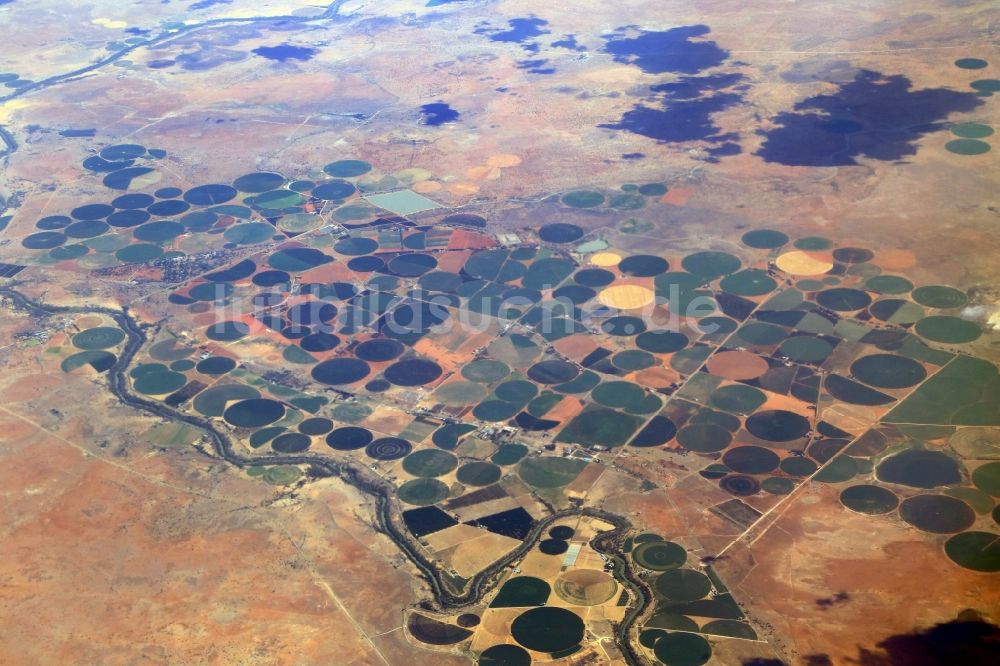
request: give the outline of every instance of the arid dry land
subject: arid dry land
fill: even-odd
[[[493,0],[299,1],[193,0],[139,4],[0,1],[0,394],[0,664],[699,665],[991,665],[1000,653],[1000,147],[1000,52],[994,3],[638,2],[560,4]]]

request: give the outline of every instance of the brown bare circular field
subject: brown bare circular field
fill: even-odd
[[[731,380],[744,380],[756,378],[764,374],[769,368],[768,363],[762,358],[748,351],[726,351],[714,355],[708,360],[707,368],[711,374]]]
[[[574,569],[561,574],[555,582],[554,589],[557,595],[566,602],[576,605],[585,606],[592,606],[601,604],[612,598],[617,591],[618,587],[613,577],[602,571],[585,569]]]

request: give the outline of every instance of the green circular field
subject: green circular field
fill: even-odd
[[[925,317],[917,322],[914,329],[920,336],[932,341],[950,344],[961,344],[974,341],[982,335],[982,330],[977,323],[955,317],[943,315]]]
[[[500,468],[495,464],[479,461],[474,461],[465,464],[460,467],[456,474],[456,478],[460,483],[470,486],[486,486],[496,482],[500,479],[502,472]]]
[[[626,372],[632,372],[652,367],[658,363],[657,359],[653,355],[646,351],[640,350],[626,350],[613,355],[611,360],[614,366]]]
[[[454,292],[462,285],[462,279],[460,274],[442,271],[432,271],[420,276],[418,283],[422,288],[429,291],[448,292]]]
[[[240,321],[224,321],[209,326],[205,331],[205,335],[208,339],[225,342],[237,340],[247,335],[250,330],[248,325]]]
[[[1000,497],[1000,462],[989,462],[977,468],[972,474],[972,482],[978,489],[986,493],[995,497]]]
[[[133,235],[137,240],[151,242],[157,242],[170,240],[182,234],[187,229],[181,224],[171,220],[160,220],[147,223],[135,228]]]
[[[105,349],[116,346],[125,339],[125,334],[121,329],[114,327],[96,327],[79,332],[73,336],[72,341],[73,345],[80,349],[89,350],[94,350]]]
[[[866,280],[865,285],[869,290],[882,294],[888,294],[893,295],[907,293],[913,289],[913,283],[907,279],[899,276],[889,275],[878,275]]]
[[[972,526],[975,521],[975,513],[966,503],[958,499],[944,495],[919,495],[908,498],[899,504],[899,514],[902,520],[919,529],[930,533],[945,534],[959,532],[967,529]]]
[[[473,410],[472,414],[475,418],[483,421],[494,422],[505,421],[515,416],[520,410],[522,405],[501,400],[488,399],[478,404]]]
[[[871,303],[872,299],[866,292],[856,289],[838,287],[819,292],[816,296],[816,302],[825,307],[831,310],[839,312],[849,312],[861,309],[867,307]]]
[[[912,295],[913,299],[918,303],[927,307],[942,309],[950,309],[964,306],[967,302],[968,298],[964,292],[952,287],[941,285],[929,285],[919,287],[913,290]]]
[[[268,240],[275,235],[276,230],[272,225],[264,223],[248,222],[234,225],[226,229],[223,235],[227,241],[241,245],[245,245],[261,243]]]
[[[927,375],[925,368],[919,363],[906,357],[889,354],[874,354],[857,359],[850,367],[851,374],[856,378],[869,385],[879,388],[895,389],[904,388],[916,385],[925,379]]]
[[[584,234],[583,229],[576,225],[564,223],[552,223],[541,226],[538,231],[539,238],[544,241],[555,243],[567,243],[575,241],[581,238]]]
[[[491,603],[490,608],[517,607],[544,606],[551,593],[551,586],[545,581],[532,576],[516,576],[509,579],[503,584]]]
[[[759,269],[747,269],[742,271],[728,275],[721,280],[720,287],[725,291],[734,295],[749,297],[760,296],[772,292],[777,286],[777,282],[764,271]]]
[[[716,407],[725,411],[744,415],[752,413],[766,402],[767,396],[761,391],[753,387],[742,384],[733,384],[716,389],[709,397],[709,403]]]
[[[277,225],[281,230],[294,234],[299,234],[319,228],[324,224],[323,218],[318,215],[310,213],[297,213],[288,215],[282,216]]]
[[[458,462],[456,457],[444,450],[438,449],[424,449],[412,453],[403,460],[402,466],[405,471],[413,476],[420,477],[438,477],[447,474],[456,468]]]
[[[568,206],[576,208],[591,208],[601,205],[605,199],[604,195],[598,192],[582,190],[566,193],[561,199],[562,203]]]
[[[785,473],[797,477],[804,477],[809,476],[815,472],[818,467],[816,463],[809,459],[804,457],[793,457],[784,458],[778,467]]]
[[[932,488],[959,483],[962,479],[961,464],[943,451],[926,450],[913,448],[902,451],[882,460],[875,469],[875,474],[880,481],[900,484],[914,488]]]
[[[826,238],[815,236],[808,236],[796,240],[794,243],[795,248],[807,251],[815,251],[826,250],[833,246],[833,242]]]
[[[331,176],[341,178],[354,177],[366,174],[372,170],[372,165],[364,161],[353,159],[346,159],[329,163],[323,168],[324,172]]]
[[[481,385],[473,382],[459,380],[461,381],[451,381],[440,386],[434,391],[434,397],[443,404],[450,406],[459,406],[477,403],[484,399],[488,394],[488,390]]]
[[[252,387],[242,384],[220,384],[212,387],[198,394],[193,401],[193,407],[201,414],[207,416],[222,416],[229,401],[259,398],[261,393]]]
[[[870,485],[856,485],[844,489],[840,495],[840,502],[850,510],[868,515],[878,515],[887,513],[896,509],[899,503],[897,496],[889,490],[878,486]]]
[[[641,196],[637,194],[627,193],[623,193],[613,196],[608,203],[609,207],[619,210],[637,210],[643,208],[646,204],[645,199]]]
[[[486,649],[479,655],[478,666],[530,666],[531,662],[531,657],[529,653],[520,646],[508,644],[499,644]]]
[[[295,466],[284,465],[270,467],[265,470],[261,477],[265,482],[271,485],[289,485],[300,479],[303,473],[301,469]]]
[[[737,620],[721,619],[711,621],[705,624],[701,629],[701,633],[720,636],[724,636],[749,640],[757,640],[757,633],[747,624]]]
[[[672,632],[657,641],[654,647],[654,654],[659,661],[667,666],[700,666],[708,661],[712,655],[711,647],[706,639],[696,634],[683,632]]]
[[[479,383],[489,384],[498,381],[507,376],[510,372],[510,368],[502,362],[489,359],[477,359],[463,366],[461,372],[462,376],[471,381]]]
[[[647,183],[638,186],[638,193],[644,196],[655,197],[661,196],[667,193],[668,189],[667,185],[663,183]]]
[[[632,255],[621,260],[616,268],[622,274],[634,277],[652,277],[666,272],[669,268],[669,264],[667,260],[655,255]]]
[[[115,255],[118,260],[127,263],[145,263],[161,257],[164,253],[163,249],[159,246],[154,244],[140,243],[136,243],[124,247],[116,251]]]
[[[686,256],[682,261],[682,267],[690,273],[704,279],[711,279],[736,272],[741,266],[740,260],[736,257],[727,253],[711,251],[703,251]]]
[[[977,139],[971,139],[961,138],[950,141],[945,144],[945,148],[950,152],[961,155],[970,156],[985,154],[991,150],[990,144]]]
[[[685,426],[678,431],[676,438],[679,444],[688,450],[701,453],[707,453],[721,451],[728,447],[733,438],[730,431],[718,425],[711,423],[700,423]]]
[[[907,300],[890,298],[876,301],[869,307],[869,311],[875,318],[888,323],[904,325],[913,324],[924,316],[924,310],[919,305]]]
[[[662,406],[662,402],[654,394],[649,394],[640,386],[631,382],[623,381],[609,381],[598,385],[591,393],[592,399],[599,404],[616,409],[622,409],[627,412],[641,414],[655,412]]]
[[[528,454],[528,447],[522,444],[513,443],[511,444],[504,444],[499,447],[495,453],[491,456],[490,460],[498,465],[505,466],[516,464]]]
[[[955,66],[962,69],[976,70],[985,68],[989,65],[987,61],[979,58],[969,57],[958,59],[954,62]]]
[[[236,367],[236,360],[227,357],[217,356],[210,356],[198,362],[195,369],[202,374],[211,375],[220,375],[225,374],[232,370]]]
[[[431,478],[418,478],[405,483],[397,489],[397,496],[401,502],[417,506],[428,506],[446,499],[449,494],[449,487],[439,480]]]
[[[981,139],[994,135],[994,129],[990,126],[978,123],[971,123],[963,123],[952,126],[951,130],[953,134],[961,138],[974,139]]]
[[[149,395],[161,395],[174,392],[182,387],[186,384],[187,380],[184,374],[167,370],[148,373],[135,378],[133,382],[133,386],[136,392]]]
[[[740,240],[746,245],[753,248],[762,249],[776,249],[788,243],[789,237],[785,234],[778,231],[767,229],[759,229],[745,233]]]
[[[833,484],[844,482],[853,478],[860,472],[860,464],[858,460],[846,455],[841,455],[831,460],[813,477],[817,482]]]
[[[959,534],[949,538],[944,547],[948,557],[958,565],[974,571],[990,573],[1000,571],[1000,535],[988,532],[972,531]]]
[[[284,184],[285,179],[281,174],[270,172],[257,172],[244,175],[237,178],[233,181],[233,185],[240,191],[248,193],[258,193],[278,188]]]
[[[100,350],[86,350],[70,355],[61,362],[60,367],[63,372],[71,372],[85,365],[89,365],[94,370],[98,372],[103,372],[109,369],[113,366],[117,359],[115,355],[109,352]]]
[[[666,636],[667,632],[662,629],[645,629],[640,633],[638,639],[641,646],[652,649],[657,641],[661,638]]]
[[[753,321],[744,325],[737,331],[736,335],[745,342],[754,345],[768,346],[779,343],[786,338],[787,334],[785,330],[778,326],[764,322]]]
[[[532,399],[538,394],[538,387],[530,381],[519,379],[504,382],[496,387],[494,391],[495,395],[502,400],[514,403],[525,404]]]
[[[693,601],[704,598],[712,589],[711,582],[707,576],[700,572],[688,569],[674,569],[663,573],[658,576],[654,585],[656,592],[668,599],[675,601]]]
[[[675,543],[667,541],[644,542],[632,551],[632,557],[636,564],[650,570],[657,571],[666,571],[678,568],[686,562],[687,558],[686,550],[681,546]]]
[[[470,424],[465,424],[457,423],[455,424],[447,424],[437,429],[432,436],[432,442],[440,448],[447,450],[454,450],[463,436],[476,430],[476,427]]]
[[[238,402],[226,408],[223,417],[225,421],[236,427],[247,428],[258,428],[275,422],[285,415],[285,407],[279,402],[264,398],[255,398]]]
[[[576,614],[564,608],[544,606],[526,611],[517,617],[511,625],[511,634],[518,643],[531,650],[551,653],[570,648],[579,644],[584,635],[584,621]]]
[[[792,360],[804,363],[818,363],[824,361],[833,350],[833,345],[825,339],[809,335],[794,335],[785,339],[779,346],[779,352],[783,354]]]
[[[638,348],[649,352],[658,354],[663,353],[672,353],[680,350],[687,346],[689,340],[687,336],[680,332],[666,331],[647,331],[639,334],[635,339],[635,343]]]
[[[586,465],[583,461],[573,459],[557,457],[532,457],[522,461],[518,468],[518,473],[522,480],[535,488],[554,488],[566,486],[574,480]]]
[[[745,446],[738,446],[727,451],[722,458],[722,462],[733,471],[743,474],[762,474],[776,469],[780,462],[779,456],[769,449],[762,447],[747,445]]]
[[[298,453],[307,450],[311,444],[311,439],[304,433],[288,433],[280,434],[271,441],[271,447],[273,451],[280,453]]]
[[[971,506],[976,513],[981,515],[989,513],[994,507],[994,500],[989,494],[976,488],[964,487],[952,487],[944,490],[944,494],[962,500]]]

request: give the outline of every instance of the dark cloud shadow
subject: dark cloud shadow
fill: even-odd
[[[459,112],[451,108],[449,104],[439,101],[432,103],[421,105],[422,123],[431,126],[439,126],[443,124],[457,121],[460,116]]]
[[[979,619],[960,619],[936,625],[928,629],[890,636],[876,644],[873,648],[859,648],[857,656],[843,662],[860,666],[994,666],[1000,656],[1000,627]],[[834,664],[829,656],[821,654],[805,655],[801,661],[808,666],[828,666]],[[743,661],[741,666],[783,666],[781,660],[757,658]]]
[[[857,164],[856,158],[861,157],[886,161],[898,160],[916,153],[918,140],[924,135],[941,129],[951,113],[972,111],[984,102],[973,93],[959,92],[944,88],[913,89],[911,80],[901,75],[888,75],[863,69],[849,82],[841,84],[835,93],[814,96],[797,103],[793,111],[780,113],[771,120],[777,127],[763,133],[765,141],[756,154],[768,162],[799,166],[844,166]]]
[[[616,33],[603,36],[606,41],[605,51],[613,55],[615,61],[635,65],[647,73],[658,74],[662,73],[695,74],[723,63],[729,57],[729,52],[721,48],[713,41],[691,41],[691,37],[700,37],[709,33],[711,29],[704,25],[678,27],[663,31],[640,31],[636,37],[626,36],[627,27],[619,28]]]
[[[540,36],[550,34],[549,30],[545,27],[549,24],[546,20],[533,17],[509,19],[507,30],[490,28],[485,26],[478,27],[474,30],[475,34],[486,35],[491,41],[498,42],[519,44],[527,53],[535,53],[539,52],[539,46],[533,39]]]
[[[660,142],[686,142],[697,141],[713,144],[705,149],[711,159],[739,153],[738,134],[731,132],[722,132],[712,119],[713,114],[743,103],[745,91],[748,87],[742,74],[736,73],[720,73],[711,75],[682,77],[674,82],[656,85],[650,88],[653,96],[626,112],[618,122],[600,126],[610,129],[622,130],[648,137]]]
[[[692,41],[711,32],[706,25],[678,27],[663,31],[636,31],[633,26],[620,27],[612,34],[603,36],[606,41],[605,51],[613,55],[616,61],[633,65],[650,74],[681,74],[676,80],[649,86],[650,95],[623,114],[619,121],[600,126],[645,136],[659,142],[704,142],[708,161],[718,161],[719,157],[741,153],[737,133],[722,131],[713,120],[713,115],[744,102],[744,94],[748,87],[744,76],[737,72],[701,73],[728,62],[729,52],[709,40]]]

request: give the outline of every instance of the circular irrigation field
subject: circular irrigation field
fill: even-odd
[[[641,544],[632,551],[632,559],[641,567],[655,571],[665,571],[678,568],[687,561],[687,553],[683,547],[675,543],[667,541],[652,541]]]

